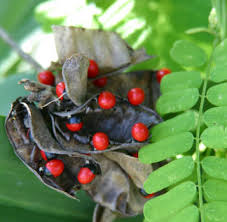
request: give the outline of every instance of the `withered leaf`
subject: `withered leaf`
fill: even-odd
[[[95,60],[99,67],[100,74],[113,71],[124,67],[125,68],[129,65],[144,61],[151,58],[151,56],[148,56],[143,49],[135,51],[127,45],[127,44],[117,33],[108,31],[97,30],[78,28],[74,27],[58,26],[54,26],[52,27],[54,34],[56,47],[60,63],[63,64],[67,58],[71,57],[74,53],[80,53],[91,59]]]
[[[117,218],[117,214],[112,212],[111,210],[107,208],[100,205],[101,204],[96,204],[96,206],[93,213],[93,218],[92,222],[112,222]]]
[[[123,153],[117,152],[107,152],[103,155],[115,162],[119,164],[122,169],[128,174],[133,181],[135,185],[139,188],[143,188],[143,185],[145,181],[153,170],[152,166],[143,164],[136,158]]]
[[[64,83],[65,81],[66,90],[68,97],[78,106],[82,105],[86,97],[87,89],[87,72],[89,64],[89,60],[84,56],[80,54],[73,54],[71,57],[66,59],[63,66],[62,72]]]
[[[101,169],[101,175],[97,175],[95,179],[90,184],[82,185],[82,189],[86,190],[90,194],[94,201],[105,207],[106,207],[115,212],[125,215],[129,216],[136,215],[142,212],[143,206],[146,201],[146,199],[140,194],[139,190],[133,183],[126,173],[115,163],[109,159],[108,159],[101,154],[94,155],[94,157],[99,164]]]

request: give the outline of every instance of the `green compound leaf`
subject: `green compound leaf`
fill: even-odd
[[[208,89],[207,94],[207,98],[210,103],[216,106],[226,106],[227,104],[227,83],[223,83],[212,87]]]
[[[171,219],[167,221],[170,222],[180,222],[185,221],[185,218],[187,218],[187,222],[199,222],[199,212],[198,208],[194,205],[191,205],[187,207],[181,211],[174,217]]]
[[[204,121],[205,123],[208,127],[213,126],[222,126],[227,127],[227,106],[222,106],[224,107],[215,107],[208,110],[204,113]]]
[[[164,115],[170,113],[174,113],[178,112],[185,111],[193,107],[197,102],[199,98],[199,92],[197,88],[190,88],[188,89],[170,92],[165,94],[161,95],[158,101],[157,102],[156,107],[157,111],[160,115]]]
[[[173,118],[163,122],[155,126],[151,129],[152,141],[155,142],[156,142],[161,139],[171,136],[176,135],[180,133],[190,131],[194,131],[196,127],[198,119],[198,112],[190,110]]]
[[[170,217],[172,217],[181,210],[192,203],[194,200],[196,196],[196,185],[192,182],[186,182],[177,186],[165,194],[150,200],[145,204],[144,209],[144,215],[147,220],[151,222],[163,221],[167,221]]]
[[[139,160],[143,163],[153,163],[158,162],[182,153],[186,152],[191,149],[194,141],[194,138],[191,132],[185,132],[174,136],[168,137],[162,140],[155,143],[149,144],[145,146],[139,150]]]
[[[227,39],[226,39],[218,45],[215,49],[214,51],[213,58],[214,62],[218,65],[222,65],[226,63],[227,63],[226,59],[227,45]]]
[[[227,202],[220,201],[215,201],[204,205],[205,218],[205,222],[226,222],[227,220]]]
[[[211,179],[209,180],[208,180],[204,183],[203,188],[204,192],[204,196],[207,202],[216,201],[226,201],[227,203],[227,182],[222,180],[219,180]]]
[[[203,143],[205,145],[210,148],[216,149],[227,148],[227,128],[225,128],[222,126],[213,126],[204,130],[204,131],[201,136],[201,140]]]
[[[212,156],[210,156],[203,159],[202,164],[203,169],[209,176],[217,179],[221,179],[227,181],[227,159],[223,158],[216,157]]]
[[[215,67],[214,68],[211,73],[210,78],[210,80],[217,83],[227,80],[227,64],[223,64]]]
[[[178,63],[183,66],[194,67],[199,67],[205,64],[206,60],[207,60],[207,56],[205,52],[203,50],[193,43],[185,40],[179,40],[175,42],[172,49],[170,50],[170,54],[173,60],[174,60]]]
[[[187,72],[179,72],[171,73],[171,75],[168,75],[164,76],[161,82],[161,92],[164,94],[171,91],[180,90],[190,88],[200,88],[201,84],[202,84],[202,80],[200,76],[200,73],[196,71],[189,71]]]
[[[144,184],[144,188],[147,193],[154,193],[170,186],[177,183],[178,182],[183,180],[191,175],[193,171],[194,167],[194,162],[192,158],[193,157],[183,157],[183,158],[175,160],[162,167],[151,173],[147,180],[146,180]]]

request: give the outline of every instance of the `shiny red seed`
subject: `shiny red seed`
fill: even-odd
[[[42,157],[45,161],[48,161],[48,159],[44,151],[42,150],[40,150],[40,153]]]
[[[114,95],[111,92],[105,91],[101,93],[100,94],[98,98],[98,102],[100,107],[104,109],[110,109],[114,107],[116,103],[116,99]]]
[[[98,87],[100,88],[104,87],[107,83],[107,77],[104,77],[93,81],[93,84]]]
[[[141,104],[144,100],[145,96],[144,90],[140,88],[134,88],[130,90],[129,89],[128,96],[128,101],[133,105],[137,105]]]
[[[99,72],[99,69],[97,63],[93,60],[89,60],[90,64],[89,62],[88,73],[88,78],[93,78],[97,76]]]
[[[164,68],[160,69],[158,72],[157,70],[156,77],[158,82],[160,83],[161,81],[164,76],[171,73],[171,70],[167,68]]]
[[[79,123],[73,123],[69,124],[71,123],[66,123],[66,127],[71,131],[74,132],[78,131],[83,127],[83,123],[81,122]]]
[[[153,193],[154,194],[149,194],[143,197],[146,198],[148,198],[146,199],[154,197],[155,194]]]
[[[63,96],[62,96],[65,90],[65,83],[63,82],[59,82],[56,86],[56,95],[60,98],[58,99],[63,100]]]
[[[53,176],[56,177],[60,176],[64,170],[64,163],[60,160],[56,159],[52,159],[54,160],[51,160],[46,163],[46,167]]]
[[[132,153],[132,156],[136,158],[138,158],[138,152],[134,152],[136,153]]]
[[[138,123],[134,124],[131,131],[132,135],[132,137],[136,140],[140,142],[147,140],[149,135],[149,131],[147,127],[142,123]]]
[[[81,168],[80,169],[80,170],[77,176],[78,181],[82,184],[87,184],[91,182],[95,177],[95,175],[89,168],[85,167]]]
[[[50,71],[47,70],[39,73],[38,74],[38,79],[40,83],[47,85],[53,85],[55,80],[55,78],[54,74]]]
[[[93,145],[96,150],[104,150],[108,148],[109,144],[109,140],[108,136],[105,133],[99,132],[95,134],[94,135],[92,139]]]

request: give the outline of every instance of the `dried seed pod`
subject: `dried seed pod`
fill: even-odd
[[[53,30],[54,34],[56,47],[60,64],[63,64],[67,58],[71,57],[73,54],[78,53],[85,55],[86,57],[95,61],[98,65],[100,74],[117,70],[121,68],[125,68],[129,65],[144,61],[151,58],[151,56],[147,55],[144,49],[134,51],[124,40],[119,37],[118,33],[99,30],[92,30],[80,28],[73,27],[57,26],[53,26]]]
[[[28,80],[24,80],[20,82],[31,94],[27,97],[18,99],[12,104],[12,108],[6,120],[6,127],[7,133],[16,154],[24,163],[44,184],[71,197],[75,198],[75,192],[79,189],[84,189],[98,205],[94,211],[93,222],[112,221],[118,216],[133,216],[142,212],[144,204],[147,200],[140,191],[147,176],[163,162],[152,165],[143,165],[135,158],[129,155],[148,142],[140,143],[133,140],[131,133],[132,126],[138,122],[144,123],[149,129],[163,120],[150,107],[155,107],[156,98],[160,95],[159,85],[156,80],[153,71],[140,71],[114,76],[116,72],[120,73],[125,67],[151,58],[142,50],[133,51],[116,33],[97,30],[87,30],[79,28],[54,26],[55,38],[59,58],[59,62],[52,65],[49,70],[57,72],[56,83],[64,80],[66,92],[62,101],[55,95],[55,88]],[[93,59],[98,63],[100,75],[108,75],[108,84],[103,88],[113,93],[116,99],[114,107],[107,109],[102,109],[98,103],[99,89],[94,87],[87,78],[89,59]],[[53,175],[48,175],[45,170],[46,158],[42,157],[40,150],[54,155],[62,164],[60,173]],[[143,89],[146,95],[143,105],[133,106],[126,99],[128,89],[139,87]],[[96,132],[102,132],[108,135],[109,145],[107,149],[98,151],[93,148],[92,137]],[[95,177],[87,183],[80,184],[77,176],[81,168],[88,166],[94,171]],[[83,126],[79,131],[69,130],[66,126],[69,117],[80,117],[83,121]],[[38,102],[39,108],[33,102]]]

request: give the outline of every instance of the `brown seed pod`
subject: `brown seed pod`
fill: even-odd
[[[143,184],[147,177],[160,163],[153,165],[143,165],[138,159],[130,155],[148,142],[140,143],[133,140],[131,133],[132,126],[138,122],[144,123],[149,129],[163,120],[151,108],[155,107],[156,98],[160,95],[159,85],[154,77],[154,71],[139,71],[119,74],[128,66],[151,58],[142,50],[133,51],[116,33],[97,30],[87,30],[79,28],[54,26],[56,46],[59,57],[59,61],[51,66],[50,70],[57,72],[56,83],[64,80],[65,86],[64,100],[59,100],[55,93],[55,87],[45,85],[29,80],[19,81],[24,85],[25,89],[31,92],[29,96],[17,99],[13,104],[10,112],[6,120],[6,128],[9,139],[13,146],[16,154],[31,171],[46,185],[75,199],[77,189],[84,189],[97,204],[93,217],[93,222],[110,222],[119,216],[133,216],[142,212],[144,204],[147,200],[141,192]],[[108,76],[108,84],[101,90],[108,90],[115,95],[116,103],[112,109],[102,109],[98,102],[98,96],[101,91],[92,84],[92,80],[87,80],[87,72],[89,64],[89,59],[95,60],[99,66],[100,76]],[[46,155],[62,161],[64,165],[63,171],[56,177],[48,173],[45,167],[47,159],[43,159],[40,150],[55,155]],[[128,90],[139,86],[145,93],[145,100],[142,105],[134,106],[129,103],[126,98]],[[92,136],[98,132],[102,132],[108,135],[109,145],[105,150],[95,150],[92,143]],[[90,166],[95,176],[88,184],[80,184],[77,175],[83,166]],[[73,132],[66,127],[67,120],[72,117],[79,117],[84,125],[79,131]],[[114,73],[118,73],[117,77]],[[38,107],[34,104],[38,103]]]

